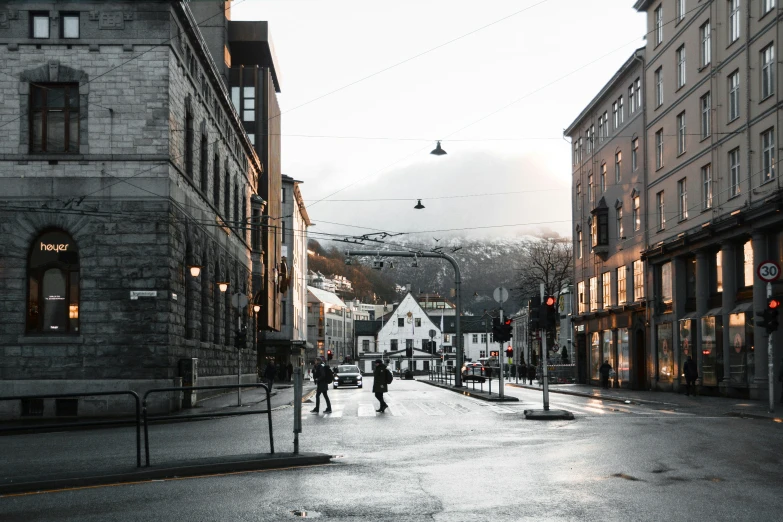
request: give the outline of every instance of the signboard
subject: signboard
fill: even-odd
[[[508,298],[508,290],[503,287],[499,287],[494,290],[493,295],[494,300],[499,303],[505,302]]]
[[[765,282],[769,283],[775,281],[779,278],[781,269],[779,265],[774,261],[768,260],[759,264],[757,270],[757,274],[760,279]]]
[[[140,297],[157,297],[157,291],[130,291],[130,299],[132,300],[136,300]]]

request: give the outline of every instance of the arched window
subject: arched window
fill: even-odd
[[[28,260],[28,283],[27,332],[36,333],[79,333],[79,260],[78,247],[69,235],[61,231],[50,231],[40,235],[32,244]]]

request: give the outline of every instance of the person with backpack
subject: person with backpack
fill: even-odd
[[[383,398],[384,393],[388,392],[388,385],[393,378],[391,373],[380,359],[375,359],[375,368],[373,372],[374,381],[373,382],[373,392],[378,400],[379,400],[380,406],[377,412],[383,413],[388,407]]]
[[[265,369],[264,376],[267,382],[270,392],[272,391],[274,381],[277,371],[275,366],[274,361],[270,360],[267,365]]]
[[[323,364],[322,358],[318,357],[315,360],[315,365],[313,373],[317,387],[316,396],[316,406],[310,413],[318,413],[320,408],[320,397],[322,394],[326,402],[326,408],[323,413],[327,414],[332,413],[331,404],[328,395],[328,386],[333,380],[334,376],[330,367]]]

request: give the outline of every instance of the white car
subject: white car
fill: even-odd
[[[359,388],[363,388],[363,378],[357,365],[339,365],[334,370],[333,388],[349,386],[356,386]]]

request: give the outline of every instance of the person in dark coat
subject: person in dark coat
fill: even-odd
[[[383,413],[388,407],[383,398],[384,393],[388,392],[388,387],[386,375],[386,367],[380,359],[374,360],[375,366],[373,373],[373,392],[378,400],[379,400],[380,406],[377,412]]]
[[[693,361],[692,356],[688,356],[687,360],[684,364],[683,371],[686,381],[686,395],[689,396],[693,391],[695,394],[695,382],[698,378],[698,370],[697,363]]]
[[[332,413],[331,404],[328,395],[328,387],[330,383],[326,377],[325,368],[323,364],[323,360],[318,356],[315,360],[315,364],[313,372],[317,387],[316,396],[316,403],[315,407],[310,413],[318,413],[320,408],[320,397],[322,394],[326,402],[326,408],[324,411],[325,414]]]
[[[536,375],[536,366],[531,363],[527,367],[527,377],[530,385],[532,385],[534,379]]]
[[[274,361],[269,361],[266,367],[264,374],[268,386],[270,391],[272,390],[273,384],[277,371],[275,366]]]
[[[520,364],[518,366],[518,377],[521,377],[524,385],[524,382],[527,377],[527,368],[526,364],[524,360],[521,360]]]
[[[563,364],[569,364],[568,354],[566,346],[563,346],[561,350],[561,360]]]
[[[290,362],[289,362],[286,368],[287,372],[287,381],[290,382],[292,377],[294,368],[292,363]]]
[[[612,367],[606,359],[603,364],[599,368],[599,372],[601,384],[602,388],[607,389],[609,388],[609,380],[610,372],[612,371]]]

